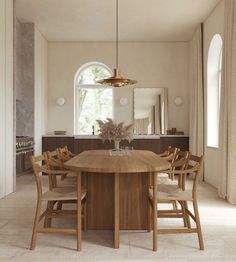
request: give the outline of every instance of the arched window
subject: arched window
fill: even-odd
[[[221,79],[221,75],[222,53],[222,46],[223,44],[221,36],[219,34],[215,34],[210,44],[208,55],[207,70],[207,146],[217,148],[219,147],[219,127],[220,105],[220,99]]]
[[[101,63],[96,62],[92,62],[84,65],[77,71],[75,78],[75,130],[75,134],[84,134],[82,135],[92,134],[98,130],[98,126],[96,122],[97,119],[105,120],[108,117],[112,118],[113,114],[113,95],[112,88],[109,88],[96,83],[101,79],[111,77],[111,70],[105,65]]]

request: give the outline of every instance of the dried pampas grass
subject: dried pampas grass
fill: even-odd
[[[127,125],[125,127],[124,122],[122,122],[117,124],[110,118],[106,118],[108,119],[104,121],[98,120],[96,120],[99,125],[99,136],[103,141],[107,140],[111,141],[113,140],[115,141],[128,140],[130,143],[133,139],[133,124]]]

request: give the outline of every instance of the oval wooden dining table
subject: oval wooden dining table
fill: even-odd
[[[114,176],[114,247],[119,249],[119,233],[120,229],[119,224],[120,219],[119,200],[120,200],[119,193],[120,191],[119,176],[125,174],[129,174],[132,180],[132,174],[139,173],[150,175],[160,172],[169,168],[170,167],[170,163],[152,152],[143,150],[131,150],[116,152],[109,150],[88,150],[90,151],[85,151],[74,157],[65,163],[65,167],[74,171],[77,175],[77,189],[78,199],[80,199],[81,185],[81,176],[82,172],[89,173],[94,173],[97,175],[105,173]],[[155,174],[153,177],[154,194],[153,199],[153,217],[152,221],[153,225],[153,251],[157,250],[157,221],[156,217],[157,211],[157,196],[155,192],[157,192],[157,177]],[[77,214],[80,222],[77,226],[78,250],[81,250],[81,225],[82,227],[81,218],[81,202],[77,200]]]

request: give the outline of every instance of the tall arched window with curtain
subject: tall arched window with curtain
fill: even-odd
[[[77,134],[87,135],[97,131],[98,130],[98,126],[96,122],[97,119],[104,120],[108,117],[113,118],[113,92],[112,88],[98,84],[97,85],[97,81],[111,76],[111,70],[104,64],[97,62],[91,62],[83,65],[77,72],[75,76],[75,97],[74,101],[75,105],[74,107],[75,111],[74,118],[74,133]]]
[[[219,34],[215,34],[211,41],[208,53],[207,70],[207,147],[219,148],[219,129],[220,107],[220,101],[221,79],[221,75],[222,53],[222,48],[223,42],[221,37]]]

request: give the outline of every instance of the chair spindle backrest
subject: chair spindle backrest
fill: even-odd
[[[184,170],[188,168],[190,153],[187,151],[183,151],[179,150],[178,152],[177,150],[175,161],[173,164],[178,163],[178,162],[182,164],[181,165],[179,168],[176,169],[183,170]]]
[[[195,170],[191,173],[195,174],[193,183],[193,187],[192,191],[193,197],[196,197],[197,193],[198,186],[201,178],[202,176],[203,160],[203,156],[197,156],[190,154],[189,161],[189,165],[187,166],[191,168],[189,169]]]
[[[32,166],[36,181],[37,189],[38,198],[39,200],[42,196],[42,184],[41,177],[44,170],[47,170],[47,166],[48,165],[44,164],[45,160],[45,154],[37,156],[32,156],[31,158],[31,162]]]
[[[60,157],[60,155],[58,149],[57,149],[53,151],[47,151],[47,157],[46,162],[48,166],[49,169],[52,170],[63,169],[63,162]]]
[[[175,147],[170,147],[169,145],[168,150],[169,153],[167,157],[164,157],[164,159],[168,160],[172,165],[176,160],[177,154],[179,150],[180,152],[180,149]]]

